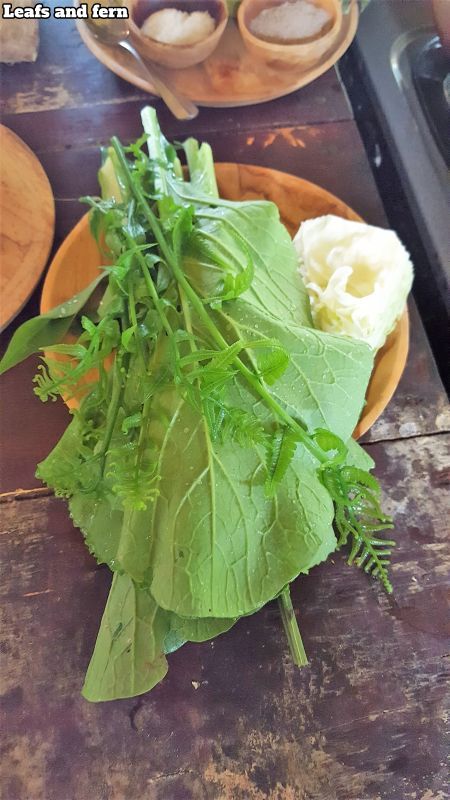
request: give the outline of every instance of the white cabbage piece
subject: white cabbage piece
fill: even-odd
[[[365,341],[376,351],[381,347],[402,313],[413,281],[413,266],[408,253],[395,232],[358,222],[346,220],[332,214],[303,222],[294,238],[294,244],[299,257],[299,269],[310,298],[313,320],[316,327],[325,331],[342,334]]]

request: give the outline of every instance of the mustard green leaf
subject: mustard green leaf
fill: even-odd
[[[170,628],[170,616],[156,605],[148,591],[141,589],[126,575],[115,574],[103,616],[94,650],[87,672],[82,692],[83,696],[91,702],[96,702],[136,696],[148,691],[161,681],[167,672],[168,666],[163,651],[164,639]]]
[[[46,313],[26,321],[16,330],[0,363],[0,374],[2,374],[41,349],[60,342],[69,330],[75,318],[84,307],[98,285],[105,277],[105,273],[100,273],[86,288],[65,302],[52,309]]]

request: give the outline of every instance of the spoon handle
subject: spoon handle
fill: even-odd
[[[177,119],[194,119],[198,114],[199,110],[197,106],[187,98],[175,91],[171,86],[165,77],[161,76],[158,69],[152,64],[151,69],[143,60],[138,52],[130,42],[124,39],[117,43],[118,45],[129,52],[139,64],[142,72],[155,88],[167,106]]]

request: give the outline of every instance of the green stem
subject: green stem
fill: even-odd
[[[132,277],[128,282],[128,312],[131,323],[135,329],[135,334],[134,336],[138,353],[144,372],[145,374],[147,370],[141,336],[140,336],[135,304],[134,289],[132,283]]]
[[[191,137],[184,142],[183,146],[186,156],[191,184],[212,199],[217,199],[219,195],[214,166],[212,150],[209,144],[205,142],[200,146],[196,139]]]
[[[298,625],[291,599],[289,584],[282,591],[278,597],[278,602],[284,629],[288,642],[294,664],[299,667],[306,666],[308,662]]]
[[[150,157],[156,164],[161,164],[165,162],[166,158],[161,146],[161,134],[155,109],[152,107],[146,106],[141,113],[141,118],[144,130],[148,135],[147,145]],[[158,173],[158,177],[159,187],[155,180],[155,187],[163,193],[161,194],[168,195],[168,190],[165,171],[159,168]]]
[[[103,473],[105,465],[106,456],[111,442],[116,422],[121,400],[123,387],[120,375],[121,371],[121,366],[117,357],[113,363],[112,382],[112,388],[111,399],[108,408],[105,434],[101,450],[101,472]]]
[[[188,305],[184,291],[180,288],[180,295],[181,305],[185,322],[187,332],[193,337],[193,328],[191,315],[189,305]],[[191,352],[197,351],[196,344],[191,337],[190,346]]]
[[[172,337],[173,333],[172,329],[163,310],[161,302],[155,286],[150,274],[147,263],[141,251],[136,248],[135,255],[139,263],[146,285],[162,324],[168,336]],[[130,235],[124,231],[128,243],[132,248],[135,242]]]

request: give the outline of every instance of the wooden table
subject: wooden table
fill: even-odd
[[[411,302],[412,339],[409,363],[393,402],[365,439],[384,489],[387,509],[395,515],[397,544],[393,562],[394,597],[388,597],[358,570],[347,567],[340,555],[295,583],[293,595],[311,665],[299,672],[290,663],[276,607],[268,606],[211,643],[186,646],[171,656],[169,676],[150,695],[94,706],[81,699],[80,690],[110,582],[110,571],[96,565],[70,521],[64,502],[54,498],[34,477],[35,463],[45,456],[67,424],[68,414],[62,404],[44,406],[32,395],[33,358],[2,378],[1,386],[3,586],[1,645],[3,736],[3,800],[400,800],[445,800],[444,704],[446,667],[445,592],[447,563],[445,490],[448,486],[448,406],[416,308]],[[139,110],[149,98],[111,75],[89,55],[69,22],[42,22],[39,62],[3,70],[4,121],[33,148],[47,171],[57,200],[56,247],[83,211],[76,198],[96,190],[99,145],[115,132],[126,141],[140,134]],[[383,210],[343,87],[333,69],[313,84],[287,98],[254,108],[203,110],[193,123],[177,123],[156,103],[167,136],[200,135],[211,141],[216,158],[271,166],[312,180],[339,195],[370,222],[385,224]],[[36,313],[39,289],[17,321]]]

